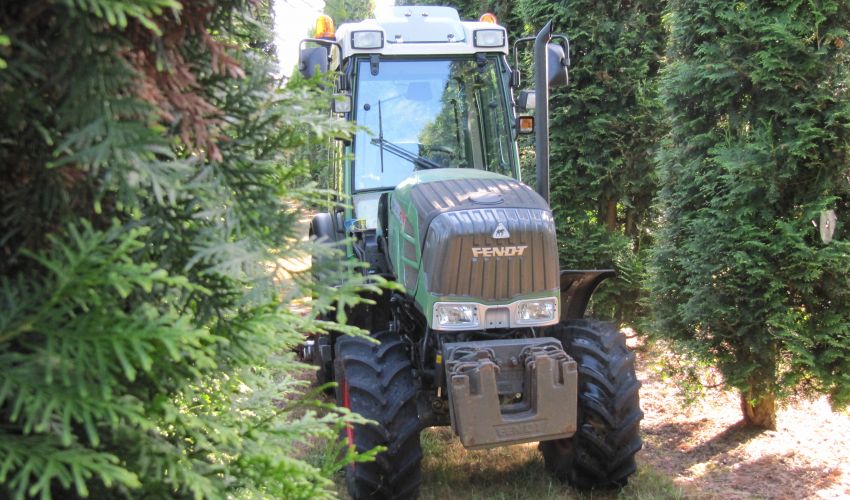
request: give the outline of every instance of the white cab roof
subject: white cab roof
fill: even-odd
[[[342,45],[342,59],[347,58],[355,54],[410,55],[435,55],[472,54],[482,52],[494,52],[508,54],[507,35],[504,27],[494,24],[475,21],[469,22],[461,21],[456,10],[449,7],[423,6],[396,6],[378,10],[374,19],[370,19],[355,23],[344,23],[336,30],[336,40]],[[352,47],[352,33],[357,31],[379,31],[383,33],[384,47],[376,49],[356,49]],[[500,30],[504,32],[502,47],[475,47],[475,30]]]

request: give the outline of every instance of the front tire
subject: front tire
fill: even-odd
[[[343,430],[342,438],[359,452],[366,452],[377,446],[385,446],[387,450],[377,455],[376,461],[346,465],[346,481],[349,493],[355,499],[393,499],[412,498],[416,496],[421,482],[421,463],[422,455],[420,439],[421,425],[418,416],[412,366],[405,346],[394,332],[384,331],[373,335],[382,343],[376,344],[357,337],[340,337],[336,344],[337,354],[334,364],[337,383],[337,403],[369,419],[375,421],[377,425],[353,425]]]
[[[540,442],[540,447],[547,469],[559,479],[581,489],[622,487],[627,484],[628,477],[636,471],[635,454],[643,447],[639,432],[639,423],[643,416],[639,406],[639,382],[636,377],[634,365],[635,355],[625,346],[625,337],[609,323],[591,320],[571,320],[557,325],[549,334],[561,341],[566,352],[578,362],[578,430],[572,438]]]

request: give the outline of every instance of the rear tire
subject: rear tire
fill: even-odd
[[[539,446],[547,468],[553,475],[579,489],[624,487],[627,483],[628,477],[636,471],[635,454],[643,447],[638,428],[643,415],[639,405],[639,382],[635,376],[634,355],[625,345],[625,337],[609,323],[591,320],[574,320],[560,323],[549,334],[561,341],[566,352],[578,362],[578,385],[577,432],[572,438],[541,442]]]
[[[382,343],[376,344],[356,337],[340,337],[336,344],[337,354],[334,365],[337,384],[337,402],[364,417],[376,421],[378,425],[355,425],[343,430],[342,437],[359,452],[369,451],[378,445],[388,449],[377,455],[376,461],[348,464],[345,471],[349,494],[355,499],[399,499],[416,497],[421,481],[421,463],[422,455],[420,439],[421,426],[416,407],[416,392],[410,359],[404,344],[394,332],[383,331],[373,335]]]
[[[322,347],[326,347],[332,344],[331,333],[314,335],[315,346],[314,363],[318,366],[317,375],[317,381],[320,386],[335,381],[333,371],[333,361],[331,356],[326,359],[322,354]],[[338,236],[334,230],[331,215],[327,213],[318,213],[312,218],[309,229],[309,240],[333,246],[337,244]],[[311,272],[315,280],[320,281],[323,277],[323,268],[327,265],[326,261],[327,257],[321,257],[311,254]],[[333,395],[335,390],[331,387],[324,390],[326,394]],[[317,319],[324,320],[331,319],[322,315]]]

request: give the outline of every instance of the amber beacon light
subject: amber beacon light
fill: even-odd
[[[494,24],[497,24],[497,19],[495,15],[491,13],[487,12],[487,13],[482,14],[478,21],[488,23]]]
[[[314,38],[321,39],[335,39],[335,29],[333,21],[331,17],[327,15],[320,15],[316,21],[314,34]]]

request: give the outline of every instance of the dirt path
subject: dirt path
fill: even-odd
[[[779,411],[777,431],[760,431],[743,428],[737,394],[717,389],[710,390],[706,398],[692,407],[683,410],[673,385],[663,379],[651,353],[639,354],[639,377],[644,383],[641,393],[641,406],[646,415],[642,425],[644,448],[638,456],[638,461],[649,464],[660,473],[670,476],[676,484],[702,498],[850,498],[850,417],[832,412],[825,398],[812,402],[796,401]]]

